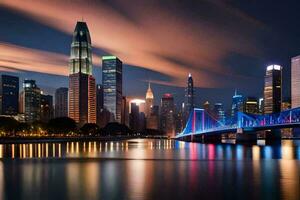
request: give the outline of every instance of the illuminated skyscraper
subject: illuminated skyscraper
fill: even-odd
[[[151,108],[153,107],[154,97],[153,93],[151,89],[150,83],[149,82],[148,88],[146,94],[146,100],[145,115],[147,119],[150,116],[151,112]]]
[[[24,105],[25,111],[24,109],[25,115],[25,121],[28,122],[32,122],[40,120],[41,99],[41,91],[37,86],[35,80],[24,80],[23,86],[24,92]]]
[[[168,94],[164,94],[161,100],[161,107],[160,124],[161,130],[165,132],[168,136],[172,137],[175,136],[175,117],[174,119],[175,112],[174,100],[172,94],[166,93]]]
[[[108,110],[110,112],[111,116],[111,117],[110,121],[114,121],[120,123],[121,123],[122,97],[122,63],[117,57],[113,56],[103,56],[102,59],[102,80],[103,90],[104,108]]]
[[[278,65],[271,65],[267,67],[265,78],[264,95],[264,113],[266,113],[266,114],[279,112],[281,111],[282,93],[282,67]]]
[[[291,104],[292,108],[300,107],[300,56],[298,56],[291,59],[291,99]]]
[[[213,111],[216,118],[219,122],[224,123],[225,121],[225,113],[224,108],[222,103],[215,103]]]
[[[243,110],[247,113],[252,114],[258,114],[259,112],[258,106],[258,102],[257,98],[253,97],[248,97],[245,102],[245,110]]]
[[[237,93],[237,90],[235,90],[235,93],[233,97],[232,98],[232,104],[231,115],[232,117],[236,117],[237,113],[239,112],[243,112],[244,108],[244,100],[243,96]]]
[[[195,107],[194,102],[194,90],[193,79],[191,74],[190,72],[188,78],[187,82],[187,86],[185,92],[185,122],[185,124],[189,116],[191,110]]]
[[[90,34],[86,22],[77,22],[73,35],[73,40],[71,46],[71,54],[69,64],[70,73],[69,76],[69,117],[73,119],[78,123],[82,125],[86,123],[96,123],[96,85],[94,77],[92,75],[92,62],[91,41]]]
[[[19,78],[14,76],[5,75],[1,75],[0,78],[0,114],[3,115],[17,115],[19,107],[18,103],[19,99]]]
[[[68,115],[68,88],[60,87],[62,88],[58,88],[55,92],[55,117],[67,117]]]

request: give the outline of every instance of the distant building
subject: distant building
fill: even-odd
[[[41,110],[40,116],[40,120],[44,122],[48,122],[49,120],[53,118],[54,111],[53,106],[53,96],[49,95],[47,95],[41,94],[41,107],[40,112]]]
[[[225,121],[225,111],[222,103],[215,103],[214,107],[213,112],[216,118],[219,122],[224,123]]]
[[[101,114],[103,110],[104,106],[103,105],[103,86],[101,84],[97,84],[96,89],[96,117],[97,115],[96,119],[96,123],[99,125],[103,119],[102,120]]]
[[[57,89],[56,88],[55,95],[55,117],[68,117],[68,88],[62,87]]]
[[[178,110],[174,109],[176,110],[175,113],[174,117],[175,119],[175,134],[181,133],[185,127],[184,122],[184,115],[181,109],[177,111]]]
[[[293,57],[291,60],[291,104],[292,108],[295,108],[300,107],[300,56],[296,56],[298,57]]]
[[[135,131],[138,131],[139,129],[139,106],[135,103],[131,103],[130,118],[130,123],[129,121],[130,127],[131,129]]]
[[[264,113],[267,114],[272,113],[276,113],[281,111],[282,93],[282,67],[278,65],[271,65],[267,67],[265,78],[264,95]]]
[[[86,22],[77,22],[73,35],[73,40],[71,46],[71,54],[69,64],[70,71],[69,78],[69,117],[73,119],[78,123],[82,125],[86,123],[96,123],[96,85],[94,77],[92,75],[92,55],[91,40],[89,31]]]
[[[21,91],[19,94],[19,113],[24,114],[25,112],[25,95],[24,91]],[[24,118],[25,120],[25,117]]]
[[[247,97],[246,101],[245,102],[245,112],[251,114],[257,114],[259,113],[258,102],[257,98],[255,97]]]
[[[185,92],[185,114],[184,112],[185,117],[185,121],[184,125],[185,124],[189,117],[190,112],[192,111],[195,106],[194,103],[194,88],[193,79],[191,74],[190,72],[188,78],[187,82],[187,86]]]
[[[24,80],[23,86],[24,92],[24,99],[25,117],[25,121],[28,122],[32,122],[40,120],[41,99],[41,92],[40,88],[37,87],[35,80]]]
[[[147,119],[147,126],[146,124],[147,129],[149,129],[158,130],[159,128],[159,106],[155,105],[153,105],[152,109],[151,107],[151,112],[149,117]]]
[[[161,106],[160,123],[160,127],[161,131],[164,131],[167,135],[171,137],[175,136],[175,130],[174,105],[174,100],[172,94],[166,93],[168,94],[164,94],[161,100]]]
[[[125,95],[124,97],[123,95],[122,99],[121,114],[121,123],[127,125],[128,127],[129,123],[129,105],[128,107],[129,103],[128,100]]]
[[[235,90],[235,93],[233,97],[232,98],[232,102],[231,115],[232,117],[236,117],[238,112],[243,112],[244,110],[244,99],[242,95],[237,93],[237,90]]]
[[[151,109],[153,106],[154,101],[154,97],[151,87],[150,83],[149,82],[148,88],[146,94],[146,100],[145,111],[145,115],[147,119],[149,117],[151,113]]]
[[[203,109],[208,112],[210,112],[211,108],[210,109],[210,104],[207,100],[203,105]]]
[[[5,75],[1,75],[0,78],[0,114],[3,115],[16,115],[18,114],[19,106],[18,102],[19,100],[19,78],[14,76]]]
[[[259,98],[258,105],[259,113],[262,114],[264,113],[264,99],[263,98]]]
[[[109,111],[111,115],[111,120],[109,121],[114,121],[120,123],[121,123],[122,95],[122,63],[117,57],[113,56],[103,56],[102,59],[102,80],[103,90],[104,108],[105,108]]]

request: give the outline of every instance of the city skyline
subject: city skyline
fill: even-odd
[[[221,69],[230,69],[234,76],[228,74],[224,74],[220,77],[211,78],[211,80],[219,83],[219,86],[212,89],[198,82],[204,80],[202,76],[206,74],[200,66],[193,68],[192,64],[188,65],[186,61],[191,55],[182,53],[187,59],[174,55],[171,59],[179,61],[181,75],[177,77],[172,77],[174,67],[167,73],[163,73],[161,68],[156,65],[154,61],[148,62],[145,70],[139,57],[134,57],[139,64],[137,65],[132,65],[133,61],[124,56],[124,44],[129,41],[119,41],[119,45],[112,42],[115,37],[122,37],[115,33],[110,40],[106,34],[109,29],[102,34],[99,34],[99,30],[94,26],[99,24],[94,20],[99,14],[92,17],[87,12],[83,12],[83,16],[70,15],[72,19],[62,16],[62,20],[67,22],[66,28],[76,23],[82,17],[91,27],[91,33],[94,43],[96,57],[93,62],[96,68],[95,76],[97,83],[101,83],[100,67],[101,65],[100,57],[104,55],[108,55],[112,54],[118,56],[124,63],[124,80],[127,84],[123,87],[125,96],[143,96],[148,80],[150,79],[157,96],[155,104],[158,104],[159,99],[167,92],[172,93],[177,105],[183,100],[184,91],[181,90],[184,87],[186,76],[189,72],[193,73],[195,81],[196,93],[205,95],[198,96],[195,101],[197,105],[201,105],[207,100],[212,103],[217,102],[222,102],[227,109],[231,103],[230,99],[233,92],[237,85],[240,92],[245,96],[251,96],[262,97],[263,83],[263,73],[267,65],[275,63],[282,65],[284,70],[283,80],[288,80],[287,78],[290,72],[290,58],[298,55],[300,51],[297,45],[297,40],[293,43],[292,47],[286,47],[284,42],[276,45],[286,49],[285,53],[274,50],[263,52],[267,54],[261,58],[251,56],[244,60],[239,59],[238,56],[230,56],[226,60],[230,61],[230,65],[220,65]],[[36,72],[21,72],[20,77],[21,83],[25,77],[37,80],[37,84],[47,92],[53,95],[56,88],[67,86],[67,77],[51,75],[40,74],[41,70],[53,70],[46,73],[55,73],[55,66],[59,66],[63,63],[63,71],[68,69],[66,65],[68,58],[68,44],[70,41],[71,30],[63,30],[55,24],[49,22],[53,17],[52,12],[47,12],[49,18],[37,22],[30,17],[34,14],[40,16],[44,13],[36,13],[28,8],[26,1],[22,2],[14,1],[3,1],[0,5],[1,10],[6,19],[12,19],[7,21],[3,20],[3,24],[8,24],[21,19],[29,26],[25,27],[22,22],[19,27],[9,26],[13,30],[5,30],[0,36],[1,46],[9,56],[15,50],[21,56],[28,56],[27,62],[25,70],[32,70]],[[227,17],[242,18],[248,22],[242,14],[252,14],[250,19],[264,22],[267,21],[267,27],[278,28],[280,26],[268,21],[270,13],[266,12],[262,17],[261,9],[253,7],[253,11],[246,10],[243,5],[234,5],[222,3],[218,5],[206,2],[207,6],[212,6],[214,12],[221,10],[223,15]],[[10,56],[10,62],[1,61],[2,65],[1,69],[12,71],[19,70],[17,63],[14,69],[12,66],[13,61],[21,61]],[[114,17],[119,7],[126,11],[127,5],[122,5],[113,8],[113,14],[107,10],[107,15],[100,16],[105,17],[113,15]],[[37,7],[45,9],[50,8],[58,12],[60,10],[50,3],[43,5],[37,3]],[[19,34],[17,38],[6,33],[15,30],[14,27],[25,33]],[[51,44],[46,41],[42,45],[38,45],[44,36],[43,32],[52,41],[58,41]],[[289,96],[289,89],[287,81],[283,81],[284,87],[284,97]],[[124,16],[117,19],[113,18],[111,22],[119,22],[125,30],[128,30],[128,24],[124,25],[120,21]],[[114,50],[101,48],[103,41],[106,45],[112,43]],[[250,80],[239,79],[239,73],[244,74],[249,74]],[[230,86],[224,78],[225,77],[236,77]],[[126,49],[130,53],[134,50],[138,52],[140,45],[138,41],[137,48]],[[272,36],[268,43],[267,48],[273,49]],[[238,17],[227,8],[231,8],[239,11]],[[37,27],[36,31],[28,33],[28,27]],[[228,52],[232,46],[222,49],[227,56]],[[175,86],[166,86],[161,80],[169,82]],[[179,47],[188,45],[179,40],[178,43]],[[194,57],[201,61],[201,55],[195,53]],[[95,11],[91,6],[82,6],[88,10]],[[176,27],[179,23],[176,20],[172,23],[172,27]],[[33,53],[29,55],[21,54],[25,50]],[[188,17],[184,12],[181,17],[183,21]],[[32,64],[46,67],[30,68]],[[263,36],[269,36],[274,33],[267,31]],[[218,25],[221,20],[219,14],[216,19]],[[74,12],[79,9],[77,5],[74,5]],[[196,13],[187,3],[186,7]],[[193,25],[196,27],[201,27],[202,23]],[[253,85],[245,84],[249,81],[253,81]],[[97,8],[103,6],[98,4],[94,6]],[[136,13],[136,8],[132,8],[135,15]],[[233,33],[229,27],[228,33]],[[156,2],[153,6],[160,6]],[[25,41],[23,37],[31,39]],[[292,44],[287,41],[291,39],[287,39],[286,44]],[[145,8],[144,2],[140,5]],[[272,5],[277,10],[276,4]],[[185,36],[185,34],[180,33],[180,36]],[[234,45],[235,41],[229,40]],[[106,9],[107,5],[100,9]],[[199,40],[203,37],[199,34]],[[215,52],[208,48],[209,52]],[[216,59],[219,61],[225,61],[222,59]],[[262,88],[257,92],[256,88]],[[174,5],[175,10],[178,5]],[[282,7],[284,12],[286,7]],[[218,30],[215,26],[213,30]],[[119,52],[115,50],[119,47]],[[209,71],[211,69],[203,67]],[[225,39],[229,36],[224,35]],[[41,62],[42,59],[47,63]],[[208,44],[210,47],[213,43]],[[35,59],[31,58],[35,55]],[[195,62],[194,58],[191,61]]]

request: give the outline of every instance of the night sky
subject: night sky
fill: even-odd
[[[296,1],[253,0],[249,1],[231,0],[225,1],[209,0],[205,1],[159,0],[133,0],[129,1],[119,0],[110,1],[50,0],[0,0],[0,72],[17,74],[22,80],[26,78],[37,80],[37,84],[47,93],[53,94],[56,88],[68,85],[68,60],[73,31],[78,20],[83,20],[87,22],[91,36],[93,48],[94,75],[98,83],[101,83],[101,56],[112,54],[117,56],[124,62],[123,75],[124,95],[144,97],[147,87],[147,81],[151,81],[157,105],[163,93],[173,93],[177,104],[183,100],[187,76],[191,71],[196,87],[196,104],[201,105],[206,99],[212,103],[223,102],[228,109],[235,87],[245,96],[263,97],[263,80],[266,66],[270,64],[279,64],[283,66],[284,97],[290,97],[290,58],[300,54],[300,2]]]

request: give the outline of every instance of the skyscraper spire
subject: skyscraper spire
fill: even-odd
[[[145,113],[146,117],[149,117],[151,113],[151,108],[153,107],[154,97],[151,87],[150,80],[148,83],[148,88],[146,94],[146,106]]]
[[[185,117],[184,115],[185,120],[185,122],[188,118],[191,110],[195,107],[194,102],[194,90],[193,79],[191,73],[189,73],[188,77],[186,90],[185,97]]]

